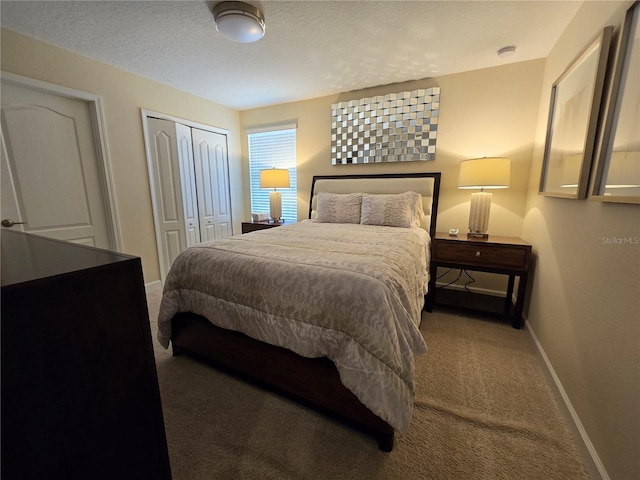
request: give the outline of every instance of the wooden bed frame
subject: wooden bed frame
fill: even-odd
[[[284,395],[371,435],[377,440],[380,450],[390,453],[394,444],[394,429],[362,404],[352,392],[342,385],[335,365],[327,357],[311,359],[303,357],[289,350],[258,341],[239,332],[223,329],[213,325],[204,317],[191,313],[179,313],[172,320],[172,343],[174,355],[186,354],[240,376],[261,386]],[[413,174],[318,176],[314,176],[312,184],[309,217],[314,215],[314,194],[317,182],[324,180],[388,179],[408,179],[433,178],[432,200],[429,211],[430,216],[429,231],[433,238],[435,231],[440,180],[440,173],[419,173]]]

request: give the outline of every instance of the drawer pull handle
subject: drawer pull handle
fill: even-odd
[[[480,257],[481,253],[480,251],[476,251],[475,254],[476,257]]]

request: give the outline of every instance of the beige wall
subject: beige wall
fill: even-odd
[[[239,119],[238,112],[184,92],[16,33],[2,28],[1,63],[2,71],[8,72],[99,95],[103,100],[109,151],[113,172],[117,206],[124,252],[141,257],[146,283],[160,279],[149,183],[140,109],[142,108],[229,130],[229,151],[233,206],[234,212],[243,212],[242,181],[243,170],[240,161]],[[234,230],[239,232],[242,214],[238,213],[234,218]]]
[[[640,245],[607,243],[606,239],[631,238],[637,242],[640,237],[640,207],[636,205],[606,204],[591,200],[571,200],[545,197],[537,194],[541,169],[551,85],[576,56],[605,25],[620,25],[629,2],[585,2],[546,60],[537,131],[522,237],[533,244],[537,259],[528,311],[528,320],[545,351],[603,464],[610,478],[623,480],[640,477]]]
[[[489,229],[491,234],[517,236],[521,234],[540,93],[544,60],[537,60],[428,79],[390,85],[309,100],[243,111],[239,114],[242,128],[274,124],[290,120],[297,120],[298,202],[298,218],[303,219],[308,217],[308,205],[312,176],[326,174],[351,174],[430,171],[443,173],[437,226],[440,232],[455,227],[466,233],[471,191],[457,189],[459,162],[465,159],[486,156],[508,156],[512,162],[511,185],[509,189],[493,191],[493,202]],[[441,87],[440,117],[436,150],[436,161],[357,165],[331,165],[331,103],[433,86]],[[506,290],[506,277],[476,273],[484,288]],[[242,141],[243,162],[248,170],[247,141],[244,135]],[[248,179],[245,179],[245,206],[250,208]],[[248,209],[244,216],[250,218]]]

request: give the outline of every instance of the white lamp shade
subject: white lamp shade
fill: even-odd
[[[260,170],[260,188],[289,188],[290,186],[289,171],[286,169],[279,169],[273,168],[273,169]]]
[[[214,7],[213,12],[216,28],[222,35],[231,40],[242,43],[247,43],[254,42],[261,39],[265,33],[265,25],[264,18],[261,11],[257,8],[251,5],[242,2],[230,1],[220,3]]]
[[[498,158],[494,157],[490,158],[481,158],[462,161],[460,165],[458,188],[464,189],[508,188],[510,180],[510,160],[506,158]]]

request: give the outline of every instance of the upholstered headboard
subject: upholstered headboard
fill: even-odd
[[[436,231],[437,210],[440,184],[440,173],[415,173],[411,174],[387,174],[365,175],[348,175],[314,176],[311,191],[309,218],[313,219],[316,217],[317,199],[318,192],[322,191],[332,193],[361,193],[384,194],[396,194],[411,191],[416,192],[422,195],[423,205],[425,216],[421,226],[427,230],[433,238]]]

